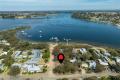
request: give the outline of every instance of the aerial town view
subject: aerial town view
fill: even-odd
[[[120,80],[120,9],[119,0],[0,0],[0,80]]]

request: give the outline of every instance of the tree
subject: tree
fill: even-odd
[[[119,56],[120,53],[116,51],[118,51],[119,50],[112,49],[108,49],[109,53],[111,53],[112,56]]]
[[[108,77],[101,77],[100,80],[112,80]]]
[[[32,52],[30,51],[29,50],[28,55],[32,55]]]
[[[43,53],[43,59],[46,61],[44,62],[48,62],[48,61],[50,57],[50,52],[49,51],[45,51],[44,55]]]
[[[9,72],[8,73],[9,75],[14,76],[18,75],[20,72],[20,68],[18,66],[15,66],[11,67]]]
[[[13,54],[13,50],[9,50],[9,53],[8,51],[7,56],[11,56]]]
[[[108,80],[120,80],[120,75],[116,76],[111,76],[107,77],[110,79]]]
[[[95,52],[94,51],[94,49],[91,49],[91,48],[87,50],[91,53]]]
[[[2,73],[4,71],[0,69],[0,73]]]
[[[9,46],[3,46],[3,51],[7,51],[11,48]]]
[[[76,72],[78,68],[74,65],[72,63],[66,62],[64,63],[63,64],[58,66],[53,69],[53,72],[56,73],[63,74],[68,73],[72,73]]]
[[[14,63],[14,59],[10,56],[6,57],[3,61],[3,63],[6,64],[4,65],[9,67]]]
[[[89,60],[92,56],[90,55],[92,54],[87,53],[82,55],[83,61]]]
[[[95,72],[97,73],[101,72],[105,70],[105,67],[102,65],[97,63],[96,66]]]

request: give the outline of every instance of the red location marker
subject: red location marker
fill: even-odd
[[[60,63],[62,63],[65,57],[64,56],[62,53],[59,53],[57,57]]]

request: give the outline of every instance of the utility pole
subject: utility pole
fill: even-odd
[[[64,38],[64,40],[66,41],[67,47],[69,44],[69,42],[71,39]]]

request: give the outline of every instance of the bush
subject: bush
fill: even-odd
[[[77,68],[74,64],[66,62],[65,63],[54,68],[53,71],[55,73],[63,74],[68,73],[75,73],[77,70]]]
[[[3,61],[3,63],[6,64],[4,65],[9,67],[14,63],[14,59],[10,56],[6,57]]]
[[[97,77],[93,76],[94,77],[90,77],[83,79],[86,80],[97,80]]]
[[[104,66],[97,63],[96,66],[95,72],[97,73],[101,72],[105,70],[105,67]]]
[[[18,75],[20,72],[20,68],[18,66],[15,66],[11,67],[9,72],[8,73],[9,75],[14,76]]]
[[[43,59],[46,61],[44,62],[48,62],[50,57],[50,52],[49,51],[45,51],[44,55],[43,53]]]
[[[120,76],[109,76],[109,80],[120,80]]]
[[[70,80],[67,78],[63,78],[61,79],[56,79],[59,80]]]

